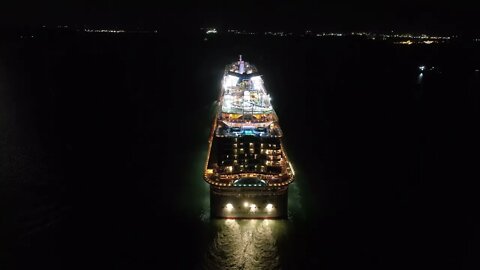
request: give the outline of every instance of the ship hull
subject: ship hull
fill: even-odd
[[[229,187],[221,188],[210,186],[210,201],[211,217],[214,218],[251,219],[286,219],[288,216],[288,187],[276,188],[253,188],[249,189],[236,187]]]

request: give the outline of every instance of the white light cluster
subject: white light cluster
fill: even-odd
[[[218,31],[214,28],[210,28],[212,29],[208,29],[206,32],[206,34],[216,34],[217,32]]]
[[[232,204],[231,203],[227,203],[225,207],[225,209],[229,212],[231,212],[234,208]]]
[[[224,83],[223,85],[224,89],[231,87],[232,87],[236,86],[239,79],[239,77],[230,75],[228,75],[224,77]]]
[[[263,81],[261,77],[262,76],[253,76],[255,77],[251,77],[251,82],[252,80],[254,90],[259,90],[263,89]]]
[[[225,95],[223,98],[222,112],[223,111],[229,111],[231,110],[233,101],[233,97],[230,95]]]

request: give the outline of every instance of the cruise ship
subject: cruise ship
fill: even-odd
[[[216,113],[213,122],[209,139],[209,149],[204,171],[204,179],[210,186],[210,206],[212,218],[288,218],[288,188],[294,179],[294,168],[287,157],[282,140],[283,135],[278,118],[271,104],[271,98],[265,89],[262,77],[255,66],[242,60],[241,54],[239,60],[226,66]]]

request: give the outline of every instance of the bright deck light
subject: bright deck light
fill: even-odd
[[[257,206],[255,204],[251,204],[250,207],[250,212],[256,212],[257,210]]]
[[[244,207],[249,207],[249,203],[248,202],[244,202],[243,206],[244,204]]]
[[[292,175],[295,176],[295,172],[293,168],[293,166],[291,162],[289,162],[289,165],[292,172]]]
[[[251,77],[251,82],[252,80],[254,90],[259,90],[263,89],[263,81],[261,77],[262,76],[253,76],[255,77]]]
[[[269,213],[270,212],[272,211],[274,207],[273,208],[273,204],[269,204],[271,203],[267,204],[266,209]]]
[[[231,203],[227,203],[225,207],[226,210],[230,212],[231,211],[232,211],[234,207],[233,206]]]
[[[230,75],[228,75],[224,77],[224,88],[228,88],[231,87],[236,86],[237,83],[239,79],[239,77]]]

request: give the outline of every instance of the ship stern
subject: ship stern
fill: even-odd
[[[288,187],[254,187],[250,188],[240,187],[220,187],[210,186],[210,200],[211,218],[248,219],[286,219],[288,216]]]

